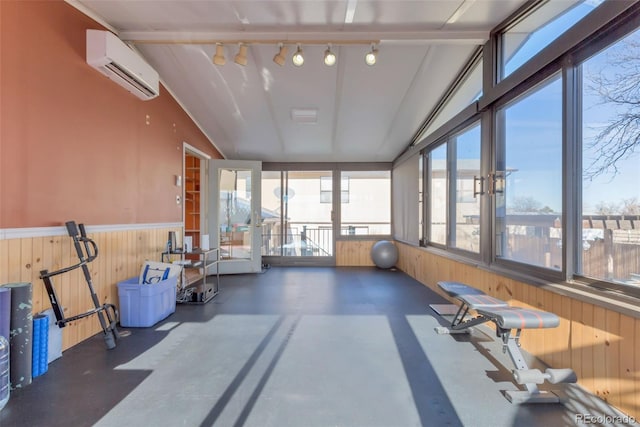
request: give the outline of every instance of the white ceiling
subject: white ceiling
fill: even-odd
[[[519,7],[523,0],[156,0],[67,0],[73,5],[104,22],[124,40],[130,42],[159,73],[163,82],[226,158],[282,162],[357,162],[392,161],[407,147],[418,128],[476,48],[487,40],[491,29]],[[225,45],[226,65],[217,67],[212,62],[216,41],[240,41],[252,41],[248,49],[248,64],[243,67],[232,62],[238,49],[235,43]],[[293,122],[291,112],[296,108],[317,109],[317,124]],[[363,59],[370,46],[359,41],[380,41],[378,63],[373,67],[366,66]],[[334,67],[326,67],[323,62],[324,46],[319,41],[333,41],[338,60]],[[271,60],[278,50],[275,41],[283,41],[290,48],[287,60],[282,68]],[[304,66],[297,68],[290,61],[297,42],[301,42],[305,57]]]

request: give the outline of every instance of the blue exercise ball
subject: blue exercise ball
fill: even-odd
[[[389,268],[394,267],[398,259],[398,251],[395,245],[391,241],[383,240],[377,242],[372,246],[371,253],[371,258],[375,265],[380,268],[385,269]]]

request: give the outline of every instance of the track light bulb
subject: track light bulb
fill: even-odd
[[[241,43],[239,47],[239,51],[237,55],[235,56],[234,61],[236,63],[240,65],[245,66],[247,65],[247,49],[248,49],[247,45]]]
[[[221,44],[216,44],[216,52],[214,56],[213,57],[213,63],[216,65],[221,66],[225,64],[226,62],[224,54],[224,46]]]
[[[378,51],[374,46],[371,46],[371,51],[366,53],[365,58],[365,62],[368,66],[372,66],[376,64]]]
[[[303,51],[302,50],[300,44],[299,46],[298,44],[297,49],[292,58],[292,61],[295,66],[299,67],[303,65],[304,61]]]
[[[279,45],[279,52],[274,56],[273,61],[278,65],[283,66],[286,60],[287,50],[288,50],[286,46],[285,47],[282,43],[280,44]]]
[[[331,50],[331,45],[328,45],[328,47],[325,52],[324,55],[324,61],[325,65],[330,66],[331,66],[335,65],[336,61],[336,56]]]

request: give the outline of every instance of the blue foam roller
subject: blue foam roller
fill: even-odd
[[[52,308],[50,308],[40,313],[41,314],[47,316],[49,320],[48,325],[48,335],[47,339],[48,343],[47,354],[47,362],[50,363],[55,360],[62,356],[62,332],[61,328],[57,325],[55,315]]]
[[[42,375],[47,371],[48,335],[48,324],[49,320],[47,316],[43,315],[34,316],[33,325],[33,343],[32,366],[32,376],[35,377]]]
[[[49,318],[43,314],[42,318],[41,329],[41,339],[40,362],[40,370],[41,374],[47,373],[48,369],[48,348],[49,326]]]
[[[41,349],[41,321],[36,318],[33,319],[32,334],[32,377],[36,377],[40,375],[40,363],[39,361]]]

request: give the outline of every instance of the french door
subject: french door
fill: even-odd
[[[209,187],[210,191],[209,206],[209,217],[210,247],[220,247],[220,257],[219,270],[220,274],[248,273],[261,271],[262,218],[261,213],[261,161],[241,161],[212,159],[209,165]]]
[[[265,263],[288,265],[331,265],[335,264],[334,245],[335,229],[333,203],[333,170],[287,170],[283,171],[262,171],[262,214],[263,218],[262,235],[262,253]]]

